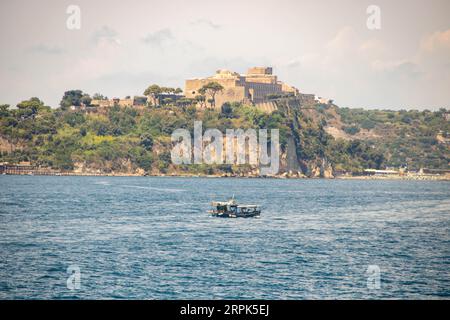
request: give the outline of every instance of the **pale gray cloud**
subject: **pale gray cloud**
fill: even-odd
[[[102,27],[94,31],[91,38],[93,43],[97,45],[101,45],[107,43],[118,45],[122,44],[121,43],[119,38],[119,34],[117,31],[110,27],[106,26],[102,26]]]
[[[200,27],[204,27],[204,26],[217,30],[221,28],[222,28],[222,26],[211,21],[207,19],[198,19],[196,20],[191,22],[190,24],[193,26]]]
[[[118,32],[110,27],[105,25],[93,32],[91,40],[92,38],[93,43],[98,44],[102,44],[100,43],[107,42],[112,43],[120,45],[120,40],[118,36]]]
[[[64,49],[58,46],[43,44],[42,43],[29,47],[26,52],[42,54],[57,55],[62,54],[66,51]]]
[[[85,90],[89,92],[94,92],[96,89],[101,88],[102,92],[112,97],[123,97],[127,95],[133,96],[136,95],[142,95],[144,91],[150,84],[157,83],[169,85],[171,81],[170,77],[161,74],[143,70],[134,72],[124,71],[102,75],[94,78],[86,82]],[[119,84],[121,88],[117,88]]]
[[[142,39],[144,43],[150,45],[160,47],[174,41],[175,38],[172,31],[168,28],[164,28],[151,33],[149,33]]]

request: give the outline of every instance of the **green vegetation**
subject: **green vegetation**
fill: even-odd
[[[180,106],[185,106],[191,103],[190,99],[183,98],[174,100],[175,95],[178,95],[182,93],[182,88],[162,87],[156,84],[152,84],[142,93],[146,96],[152,98],[148,101],[148,105],[155,106],[170,105],[175,103]],[[145,97],[141,97],[139,98],[145,99]],[[145,103],[142,101],[142,105]],[[136,96],[135,99],[136,101]]]
[[[198,90],[201,95],[205,96],[209,96],[211,98],[208,101],[212,107],[215,107],[215,98],[216,94],[224,89],[224,87],[220,84],[216,82],[210,82],[204,85]]]
[[[444,116],[449,112],[444,109],[433,112],[426,110],[422,111],[412,110],[408,111],[404,110],[397,111],[381,110],[372,110],[341,108],[337,109],[343,123],[343,130],[351,135],[357,133],[362,129],[369,130],[374,135],[365,139],[373,148],[380,151],[385,156],[387,165],[397,167],[407,164],[409,168],[418,169],[422,167],[448,169],[450,160],[449,144],[442,141],[438,141],[437,136],[440,134],[445,137],[450,131],[450,123]],[[348,132],[349,128],[355,129],[355,133]]]
[[[344,131],[346,133],[350,135],[354,135],[360,132],[360,130],[359,126],[353,125],[351,126],[345,126],[342,128]]]
[[[79,90],[66,91],[58,109],[51,109],[36,97],[23,101],[13,108],[7,105],[0,105],[0,140],[1,146],[0,161],[14,163],[30,161],[34,164],[64,170],[84,169],[94,172],[107,173],[111,172],[134,173],[191,173],[196,174],[243,173],[252,169],[248,166],[214,165],[189,165],[173,166],[170,157],[172,131],[183,127],[193,132],[194,120],[202,120],[204,129],[216,128],[223,132],[230,128],[239,129],[260,128],[279,129],[281,148],[284,155],[293,141],[300,167],[304,173],[308,173],[325,159],[337,170],[357,172],[367,168],[381,168],[406,164],[411,168],[448,168],[449,159],[448,144],[437,141],[436,136],[439,132],[445,138],[450,130],[444,109],[435,112],[425,111],[384,111],[341,108],[319,105],[314,110],[303,110],[279,103],[279,110],[268,115],[254,107],[235,103],[225,103],[219,110],[195,108],[196,103],[205,103],[205,97],[193,100],[185,98],[141,109],[115,106],[94,113],[69,109],[71,105],[89,104],[91,97]],[[325,129],[329,122],[341,121],[341,127],[352,139],[334,139]],[[157,99],[162,92],[180,92],[176,89],[162,88],[153,84],[144,93]],[[203,91],[213,100],[220,87],[210,86]],[[363,140],[359,136],[363,129],[374,134]],[[95,94],[95,99],[104,98],[101,94]]]
[[[90,104],[92,99],[91,99],[89,95],[84,93],[80,90],[72,90],[65,92],[63,97],[60,103],[60,107],[65,110],[71,106],[91,105]]]

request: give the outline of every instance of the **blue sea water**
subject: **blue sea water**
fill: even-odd
[[[0,176],[0,299],[295,299],[371,299],[388,298],[403,299],[450,298],[450,182],[250,179],[222,178],[116,177],[76,177]],[[209,201],[226,199],[234,194],[239,202],[261,204],[263,212],[260,219],[225,219],[208,217]],[[67,285],[69,265],[80,269],[80,289],[70,290]],[[379,285],[374,287],[368,266],[379,268]]]

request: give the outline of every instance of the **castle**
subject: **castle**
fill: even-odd
[[[218,70],[214,76],[201,79],[192,79],[186,80],[184,95],[188,98],[196,98],[199,94],[199,89],[206,84],[212,82],[217,82],[225,88],[216,94],[215,99],[215,105],[218,109],[226,102],[239,102],[258,105],[259,104],[268,104],[267,96],[287,94],[298,96],[299,92],[298,89],[278,80],[276,75],[273,75],[271,67],[254,67],[249,69],[245,75],[241,75],[238,73],[223,69]]]
[[[124,107],[131,107],[137,109],[144,109],[148,106],[157,106],[161,104],[171,103],[179,105],[183,103],[195,104],[197,108],[214,107],[220,110],[224,103],[237,102],[254,106],[263,112],[270,113],[278,109],[275,99],[279,98],[294,97],[297,102],[302,105],[312,105],[316,103],[327,103],[328,100],[318,97],[313,94],[308,94],[300,93],[298,89],[281,81],[274,75],[271,67],[251,67],[244,75],[224,69],[218,70],[215,75],[206,78],[186,80],[185,85],[184,96],[181,89],[161,87],[159,93],[142,96],[138,96],[132,97],[128,96],[123,99],[116,98],[110,99],[105,98],[99,99],[92,99],[89,105],[70,106],[74,110],[80,109],[90,112],[95,112],[115,106]],[[212,104],[211,101],[212,97],[201,93],[201,88],[205,85],[212,82],[216,82],[222,86],[223,90],[216,92]],[[204,100],[198,100],[200,96]]]

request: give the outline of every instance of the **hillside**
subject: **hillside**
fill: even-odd
[[[450,159],[447,135],[450,130],[447,111],[389,111],[340,108],[331,104],[320,104],[305,108],[292,99],[276,100],[279,109],[269,114],[250,106],[244,106],[236,103],[227,106],[220,111],[207,109],[199,110],[193,106],[168,104],[156,107],[136,108],[115,106],[95,112],[65,109],[52,109],[36,98],[21,102],[15,109],[3,104],[0,108],[0,162],[16,163],[29,160],[32,164],[63,170],[98,173],[151,174],[211,174],[246,175],[255,174],[255,170],[248,165],[241,166],[229,165],[172,165],[170,156],[171,144],[171,133],[177,128],[186,128],[192,132],[194,120],[203,120],[203,128],[216,128],[223,132],[228,128],[280,128],[281,156],[281,173],[288,172],[293,175],[318,176],[331,176],[335,173],[345,171],[357,173],[366,168],[384,168],[390,166],[408,165],[408,169],[431,168],[448,169]]]
[[[387,166],[396,167],[407,165],[409,169],[431,168],[438,169],[448,169],[450,157],[449,151],[450,141],[449,136],[450,130],[449,113],[444,108],[436,112],[426,111],[407,110],[396,111],[335,108],[336,115],[333,120],[328,122],[325,130],[336,138],[365,141],[385,155]]]

